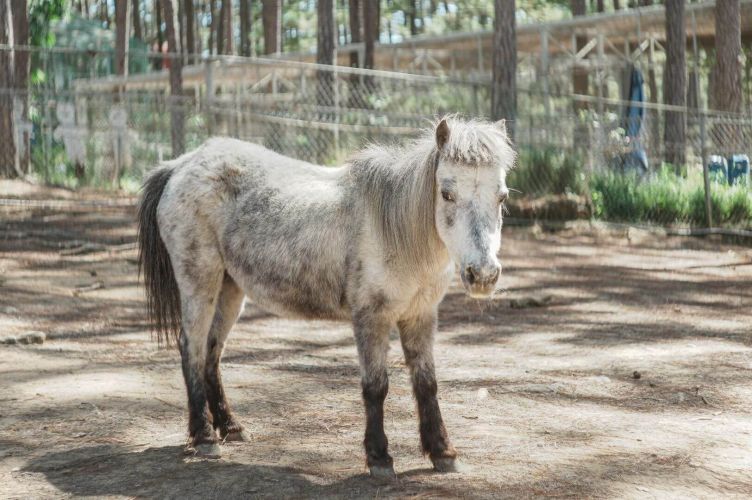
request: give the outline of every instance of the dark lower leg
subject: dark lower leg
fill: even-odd
[[[354,314],[354,330],[361,368],[362,380],[362,394],[365,406],[366,420],[366,427],[364,443],[368,465],[372,476],[382,478],[394,478],[393,460],[388,451],[388,441],[383,427],[384,411],[384,401],[388,392],[387,356],[389,346],[389,333],[391,325],[388,320],[380,317],[371,310],[367,309]]]
[[[442,418],[437,399],[437,385],[432,367],[413,370],[412,376],[413,387],[419,414],[421,443],[423,452],[429,455],[432,460],[443,458],[455,458],[457,454],[449,441],[446,429]]]
[[[433,357],[433,339],[437,321],[435,313],[426,316],[399,322],[400,334],[406,362],[410,370],[414,395],[416,400],[419,417],[419,426],[422,449],[436,464],[438,459],[455,459],[457,455],[448,438],[439,407],[437,396],[437,385]]]
[[[189,434],[193,445],[216,442],[216,438],[209,420],[209,414],[207,408],[207,399],[202,366],[191,359],[187,336],[181,329],[180,340],[180,349],[182,361],[182,369],[186,385],[189,405]]]
[[[383,421],[384,415],[383,411],[384,401],[388,391],[388,381],[385,369],[383,374],[376,377],[364,378],[362,382],[362,391],[366,413],[366,428],[364,444],[366,452],[368,466],[375,466],[392,467],[393,460],[388,451],[388,440],[384,431]]]
[[[226,398],[223,386],[219,364],[220,363],[221,349],[215,339],[211,339],[208,348],[208,353],[205,373],[206,387],[208,405],[212,415],[214,428],[218,430],[222,439],[226,438],[229,434],[242,432],[242,426],[236,422]]]

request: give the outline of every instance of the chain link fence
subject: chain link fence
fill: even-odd
[[[145,172],[182,151],[195,148],[210,136],[225,135],[260,143],[281,153],[316,163],[337,165],[368,142],[405,142],[445,112],[485,118],[490,108],[491,82],[478,77],[472,80],[325,66],[284,60],[229,57],[198,58],[183,68],[183,93],[176,97],[171,94],[168,70],[173,58],[166,55],[139,55],[149,59],[130,66],[149,69],[124,78],[111,75],[112,52],[49,49],[31,51],[32,65],[42,70],[26,89],[1,89],[4,100],[12,104],[12,133],[0,136],[0,156],[16,168],[47,183],[136,190]],[[651,103],[550,91],[543,95],[535,85],[521,86],[518,95],[518,115],[511,126],[520,156],[508,184],[517,191],[509,208],[513,218],[552,220],[591,219],[679,228],[725,228],[744,232],[752,229],[752,194],[749,173],[752,116],[711,112],[690,108],[674,108]],[[177,119],[185,123],[181,143],[175,144],[171,134]],[[675,142],[676,127],[685,127],[685,141]]]

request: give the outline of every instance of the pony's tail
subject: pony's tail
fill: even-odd
[[[155,170],[146,180],[142,188],[142,195],[138,210],[139,277],[143,271],[147,305],[147,314],[159,342],[169,343],[171,338],[177,340],[181,321],[180,296],[169,254],[160,234],[157,218],[158,206],[166,185],[173,173],[172,166],[164,166]]]

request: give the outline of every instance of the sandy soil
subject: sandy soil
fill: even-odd
[[[250,306],[232,334],[223,365],[228,396],[252,437],[251,443],[225,445],[222,460],[199,460],[183,455],[186,424],[185,396],[176,349],[161,349],[150,339],[136,269],[132,209],[22,209],[0,207],[0,337],[42,330],[48,337],[43,345],[0,345],[0,498],[61,497],[395,497],[749,497],[752,493],[752,249],[699,240],[658,237],[637,231],[621,233],[579,229],[548,233],[527,229],[505,228],[503,251],[505,293],[489,303],[468,299],[455,287],[443,302],[436,353],[442,410],[451,436],[467,467],[463,473],[436,475],[420,452],[414,406],[397,338],[393,338],[386,427],[400,482],[389,485],[368,478],[361,445],[364,426],[355,349],[347,324],[280,320]]]

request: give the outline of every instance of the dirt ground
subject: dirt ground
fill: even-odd
[[[251,436],[251,443],[226,444],[220,460],[200,460],[183,455],[187,419],[178,352],[151,342],[137,275],[133,208],[73,208],[62,203],[57,209],[0,206],[0,338],[39,330],[48,336],[42,345],[0,345],[0,498],[67,497],[227,498],[232,497],[615,497],[626,498],[749,497],[752,493],[752,248],[699,239],[669,238],[643,232],[579,228],[554,232],[506,227],[502,249],[504,293],[488,303],[468,299],[455,286],[442,303],[436,353],[441,405],[449,432],[466,466],[463,472],[443,475],[432,472],[429,460],[420,454],[414,405],[397,338],[392,338],[390,391],[386,405],[386,428],[399,482],[382,484],[367,477],[361,443],[364,424],[355,347],[347,324],[282,320],[249,306],[231,336],[222,367],[229,399]],[[72,192],[27,187],[10,193],[25,197],[73,198]],[[0,187],[0,197],[8,197],[8,184]]]

